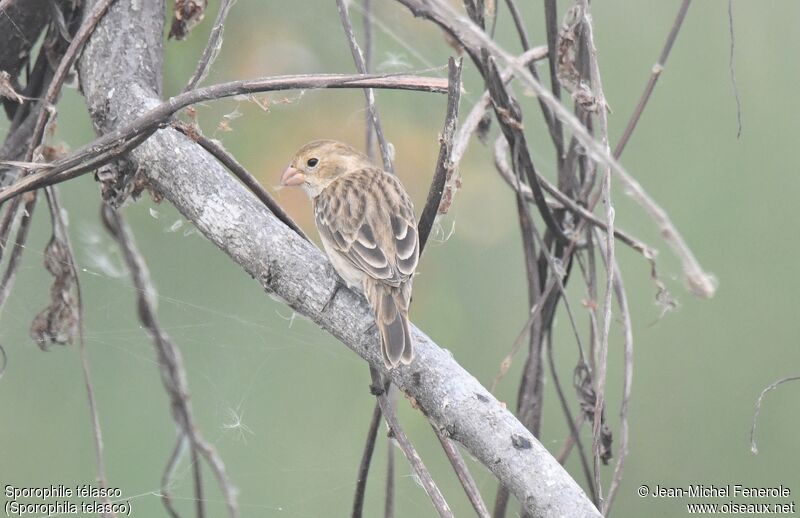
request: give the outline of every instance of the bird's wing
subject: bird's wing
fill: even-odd
[[[355,267],[375,279],[393,286],[398,286],[411,278],[417,265],[418,257],[418,238],[413,206],[407,194],[397,178],[378,169],[363,169],[342,176],[333,182],[316,197],[314,204],[316,225],[319,231],[335,250]]]

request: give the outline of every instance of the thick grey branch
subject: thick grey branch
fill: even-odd
[[[364,300],[347,289],[336,290],[337,277],[324,255],[273,216],[243,186],[231,178],[215,160],[187,138],[172,129],[162,129],[129,154],[143,176],[212,242],[224,251],[269,292],[343,342],[373,366],[383,370],[372,314]],[[417,356],[413,364],[391,370],[391,380],[414,400],[435,426],[462,445],[493,472],[520,501],[526,511],[535,516],[600,516],[578,485],[529,431],[446,351],[440,348],[419,329],[413,328]],[[96,126],[107,131],[130,122],[135,116],[159,103],[157,94],[160,75],[151,73],[161,69],[160,50],[164,10],[160,2],[139,3],[140,11],[132,11],[131,0],[119,0],[110,10],[84,51],[80,66],[81,82]]]

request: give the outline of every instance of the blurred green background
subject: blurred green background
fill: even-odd
[[[646,261],[621,245],[617,247],[634,319],[635,369],[630,414],[630,454],[613,512],[614,516],[685,516],[687,499],[639,498],[638,486],[705,484],[790,487],[793,501],[800,490],[799,385],[786,385],[768,394],[758,428],[759,455],[751,454],[748,441],[754,403],[761,389],[776,379],[800,373],[797,256],[796,199],[800,189],[799,163],[791,150],[800,135],[800,119],[792,107],[800,77],[798,62],[800,5],[795,1],[735,2],[735,66],[743,113],[743,133],[737,141],[736,106],[730,81],[727,1],[694,2],[655,94],[623,158],[624,165],[667,210],[703,264],[720,282],[713,300],[696,300],[683,287],[679,266],[644,213],[616,188],[617,224],[661,250],[658,268],[681,307],[660,320]],[[348,516],[363,442],[373,404],[366,365],[345,347],[268,296],[226,256],[211,245],[167,203],[156,204],[146,196],[125,209],[157,284],[161,322],[183,351],[199,428],[216,445],[239,492],[242,516]],[[116,249],[98,221],[98,187],[88,175],[62,187],[82,275],[87,339],[103,431],[110,483],[132,501],[134,516],[163,516],[158,482],[176,436],[151,343],[135,318],[135,294]],[[462,166],[463,187],[421,261],[411,319],[487,386],[527,317],[524,273],[514,198],[493,169],[488,150],[475,139]],[[85,391],[76,346],[41,352],[28,337],[29,322],[47,302],[50,279],[41,264],[50,221],[41,205],[15,289],[0,322],[0,342],[9,360],[0,384],[0,483],[20,486],[91,483],[96,473]],[[244,101],[229,100],[197,106],[205,133],[218,139],[271,190],[293,150],[313,138],[337,138],[363,147],[363,96],[360,90],[270,93],[269,111]],[[271,75],[354,70],[333,1],[273,2],[239,0],[230,14],[223,48],[207,82]],[[595,32],[614,142],[620,136],[680,5],[678,0],[599,2],[594,7]],[[436,156],[446,98],[432,94],[381,91],[376,94],[385,132],[397,150],[397,170],[421,210]],[[376,2],[376,71],[398,71],[442,66],[451,51],[438,30],[392,2]],[[425,419],[401,399],[401,418],[458,517],[473,514]],[[184,41],[167,43],[165,95],[176,94],[193,71],[219,3],[211,0],[207,19]],[[55,142],[77,148],[94,137],[79,92],[69,90],[61,103]],[[434,516],[434,510],[398,451],[397,516]],[[553,153],[533,98],[521,96],[537,166],[552,178]],[[614,322],[609,361],[609,421],[617,439],[622,357],[619,322]],[[549,380],[541,441],[556,453],[567,431]],[[387,444],[380,440],[367,490],[366,516],[381,516]],[[569,381],[577,352],[561,311],[554,345],[562,378]],[[301,193],[279,192],[276,197],[313,236],[309,204]],[[179,508],[190,514],[192,477],[184,460],[173,488]],[[542,1],[520,2],[533,40],[543,43]],[[483,90],[471,62],[465,61],[466,93],[461,102],[465,115]],[[509,51],[520,51],[507,9],[500,5],[499,40]],[[497,390],[498,397],[514,406],[521,356]],[[490,506],[497,486],[493,476],[467,458]],[[210,472],[205,470],[210,516],[222,516],[224,509]],[[572,281],[569,292],[583,329],[588,328],[581,285]],[[575,455],[566,466],[581,484],[586,484]],[[359,2],[353,2],[353,19],[360,30]]]

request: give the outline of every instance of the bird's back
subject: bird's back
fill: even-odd
[[[418,261],[418,240],[413,206],[403,186],[395,176],[376,168],[363,168],[340,176],[322,191],[314,200],[314,209],[317,226],[327,245],[345,257],[347,261],[373,279],[392,286],[400,286],[411,279]]]

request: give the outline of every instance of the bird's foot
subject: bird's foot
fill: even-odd
[[[382,396],[385,392],[384,386],[380,385],[370,384],[369,387],[371,395],[378,397]]]
[[[324,305],[321,312],[325,313],[333,301],[340,290],[345,286],[343,281],[337,276],[335,283],[334,288],[330,296]]]
[[[390,388],[391,380],[387,377],[385,378],[383,374],[377,369],[371,366],[370,367],[370,372],[371,382],[369,386],[370,392],[373,396],[380,397],[388,393]]]

